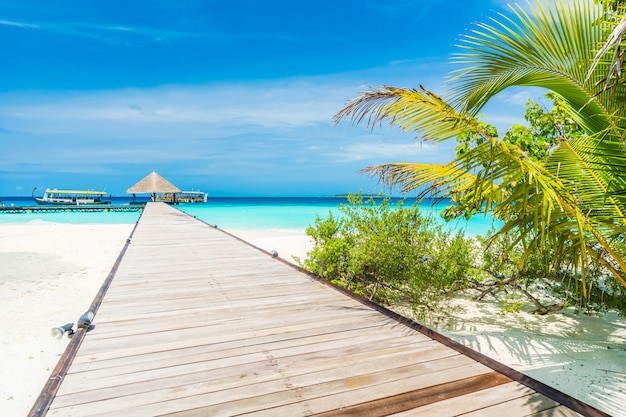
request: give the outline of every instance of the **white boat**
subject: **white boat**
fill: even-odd
[[[107,194],[108,193],[103,191],[83,190],[61,189],[47,189],[42,197],[35,197],[34,195],[36,188],[34,188],[32,192],[32,196],[38,205],[102,205],[111,204],[111,200],[106,200],[104,199]]]
[[[206,203],[208,199],[208,194],[200,191],[183,191],[179,193],[164,193],[156,197],[155,201],[161,202],[165,202],[169,204],[190,203]]]

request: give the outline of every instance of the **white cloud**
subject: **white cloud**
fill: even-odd
[[[347,100],[370,88],[365,85],[406,85],[415,79],[430,86],[441,76],[428,70],[434,66],[412,63],[398,64],[405,67],[397,71],[395,66],[348,74],[204,85],[166,85],[158,87],[93,91],[21,91],[0,94],[0,126],[3,151],[0,155],[0,164],[8,171],[19,171],[18,163],[29,162],[36,169],[52,171],[59,160],[72,161],[73,170],[88,173],[98,165],[103,169],[116,169],[110,164],[176,164],[190,170],[209,165],[218,172],[264,166],[289,169],[303,167],[331,170],[338,166],[356,172],[365,166],[384,162],[446,162],[453,154],[454,143],[437,144],[423,143],[411,135],[385,125],[372,131],[365,126],[353,126],[348,121],[332,126],[332,116],[343,107]],[[412,65],[416,72],[407,72],[406,65]]]
[[[344,162],[355,161],[378,160],[382,162],[394,162],[423,160],[424,156],[440,151],[442,147],[435,144],[424,142],[411,142],[408,134],[406,142],[362,141],[358,141],[348,146],[340,148],[340,152],[335,153],[335,157],[339,160]]]
[[[11,21],[4,20],[0,20],[0,25],[15,26],[15,27],[28,28],[32,28],[36,29],[41,27],[39,25],[27,23]]]
[[[313,126],[319,123],[330,124],[333,114],[340,109],[348,92],[331,84],[326,86],[303,80],[285,80],[274,83],[233,84],[226,86],[165,86],[149,89],[132,89],[91,92],[64,92],[51,94],[44,92],[25,92],[5,94],[0,109],[0,115],[4,120],[4,126],[19,125],[23,128],[64,130],[69,126],[61,121],[66,120],[70,125],[123,123],[127,125],[152,126],[187,124],[216,125],[238,127],[246,125],[251,127],[278,128]],[[38,127],[30,123],[36,119]]]
[[[227,129],[229,135],[261,129],[290,130],[331,125],[333,115],[343,107],[347,100],[372,87],[366,85],[390,84],[405,84],[398,78],[397,73],[406,73],[406,66],[401,69],[374,69],[357,73],[246,82],[199,85],[166,85],[152,88],[93,91],[64,91],[51,93],[44,91],[19,91],[2,95],[0,103],[0,126],[6,129],[39,134],[81,133],[97,137],[127,133],[139,138],[148,135],[152,138],[169,137],[175,131],[183,135],[216,134]],[[411,62],[417,76],[423,72],[428,79],[434,78],[435,74],[426,72],[428,67]]]

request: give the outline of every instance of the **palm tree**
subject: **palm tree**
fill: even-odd
[[[405,89],[386,86],[361,94],[335,115],[335,123],[345,118],[372,125],[385,121],[417,134],[424,140],[438,142],[466,135],[478,138],[473,147],[446,164],[392,163],[369,167],[363,170],[391,185],[399,185],[403,191],[420,190],[422,195],[429,193],[453,199],[455,213],[491,212],[506,222],[498,234],[516,229],[528,253],[549,244],[558,249],[553,262],[557,265],[565,262],[582,271],[584,285],[590,259],[596,259],[626,287],[626,263],[617,249],[623,240],[626,226],[626,155],[624,144],[626,106],[621,105],[626,86],[618,85],[610,92],[604,89],[601,82],[611,62],[607,56],[597,57],[597,71],[589,72],[595,53],[607,39],[613,28],[605,6],[594,4],[590,0],[556,1],[550,4],[537,0],[528,10],[510,5],[511,16],[502,15],[488,23],[480,24],[462,40],[455,62],[462,67],[453,73],[445,99],[423,88]],[[544,161],[535,161],[517,145],[502,140],[475,117],[489,100],[506,89],[515,86],[541,87],[550,91],[585,133],[579,138],[563,138]]]

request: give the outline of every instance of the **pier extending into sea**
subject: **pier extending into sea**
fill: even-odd
[[[143,210],[146,204],[137,204],[135,205],[55,205],[33,206],[0,206],[0,214],[5,213],[5,214],[36,213],[72,212],[138,212]]]
[[[322,280],[281,259],[280,254],[266,252],[163,203],[148,203],[105,282],[89,309],[95,313],[91,328],[79,328],[30,412],[30,416],[306,416],[578,416],[602,416],[606,414],[403,317]]]

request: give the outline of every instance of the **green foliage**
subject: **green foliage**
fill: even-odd
[[[526,104],[525,118],[530,126],[514,125],[507,131],[502,140],[517,145],[534,162],[546,160],[550,153],[560,142],[581,137],[584,133],[580,126],[567,114],[567,109],[562,100],[553,94],[545,94],[546,98],[552,101],[552,109],[548,110],[530,100]]]
[[[626,316],[626,288],[617,281],[609,278],[603,268],[598,262],[593,262],[590,268],[589,274],[587,278],[587,282],[591,282],[586,296],[582,296],[581,292],[575,289],[580,288],[583,284],[580,274],[572,270],[561,271],[550,283],[550,291],[564,303],[568,305],[575,306],[577,311],[589,314],[597,312],[605,312],[609,310],[614,310]]]
[[[476,298],[481,299],[489,295],[503,303],[502,311],[509,312],[518,311],[529,303],[533,304],[535,314],[546,314],[570,306],[575,306],[577,310],[589,313],[612,309],[622,314],[626,314],[626,288],[608,275],[606,270],[598,259],[590,258],[585,283],[589,287],[585,296],[580,289],[584,284],[580,270],[574,267],[574,261],[570,258],[564,259],[558,264],[566,266],[555,269],[555,259],[560,252],[554,243],[546,242],[545,247],[529,249],[526,242],[514,230],[491,239],[478,236],[477,240],[482,256],[477,266],[482,278],[469,288],[476,290]]]
[[[510,12],[480,23],[461,38],[459,53],[455,55],[455,64],[460,65],[451,75],[447,97],[441,97],[421,86],[417,89],[384,86],[361,94],[335,115],[335,122],[345,118],[372,126],[385,121],[430,142],[457,141],[455,158],[445,164],[417,163],[388,163],[367,167],[363,171],[402,191],[452,199],[453,205],[443,213],[446,218],[488,213],[504,221],[504,225],[483,244],[483,264],[475,267],[485,273],[473,283],[480,295],[521,294],[533,302],[541,315],[572,303],[585,308],[623,308],[626,285],[626,156],[624,145],[626,134],[626,84],[623,76],[626,27],[626,1],[603,0],[600,5],[584,0],[546,2],[538,0],[524,6],[511,5]],[[529,101],[525,114],[528,126],[514,125],[501,137],[492,125],[478,119],[477,115],[495,96],[512,87],[539,87],[547,90],[554,106],[549,111]],[[538,287],[547,288],[559,297],[559,303],[548,305],[533,294]],[[506,308],[517,308],[518,302],[509,295]]]
[[[510,293],[505,296],[503,300],[502,311],[506,313],[513,313],[520,312],[527,303],[527,301],[521,294],[517,293]]]
[[[423,216],[417,206],[405,207],[402,200],[394,208],[388,199],[363,201],[360,195],[348,197],[348,204],[340,207],[341,217],[331,215],[326,218],[317,218],[314,226],[307,228],[307,234],[312,238],[314,245],[302,267],[336,284],[347,288],[383,305],[399,305],[410,306],[416,317],[423,319],[438,312],[439,306],[448,295],[466,286],[466,282],[473,279],[473,271],[469,265],[476,255],[474,245],[461,234],[446,233],[432,218]]]
[[[444,214],[448,217],[471,216],[477,213],[490,213],[504,222],[500,235],[515,231],[517,238],[511,244],[523,246],[522,266],[535,251],[549,253],[544,248],[553,247],[553,258],[546,261],[552,268],[577,270],[581,278],[579,290],[584,298],[593,284],[592,265],[597,261],[626,288],[626,259],[621,249],[626,225],[626,154],[623,141],[626,136],[626,85],[620,75],[624,54],[615,45],[622,42],[626,27],[622,8],[614,12],[585,0],[543,2],[538,0],[523,6],[511,4],[509,16],[501,15],[476,26],[460,39],[460,51],[455,57],[456,70],[452,73],[446,97],[440,97],[420,85],[419,90],[386,86],[362,94],[335,115],[335,122],[348,117],[355,123],[367,122],[370,126],[386,121],[433,143],[458,139],[456,157],[445,164],[413,163],[389,163],[368,167],[363,170],[391,186],[399,186],[402,191],[451,198],[454,205]],[[502,137],[488,124],[475,117],[496,95],[512,87],[537,87],[549,90],[555,107],[548,112],[531,103],[525,112],[530,127],[514,126]],[[615,50],[615,60],[606,54]],[[613,8],[622,4],[611,2]]]
[[[487,141],[484,133],[487,133],[487,137],[497,137],[498,135],[496,127],[483,121],[477,121],[478,130],[465,131],[460,133],[456,138],[458,144],[456,148],[456,152],[457,156],[463,155],[468,153],[470,149],[474,148],[477,145],[483,144]]]
[[[500,140],[505,143],[513,145],[527,158],[534,163],[544,162],[561,142],[574,138],[579,138],[585,135],[582,129],[569,115],[564,101],[554,94],[549,93],[544,96],[552,103],[551,109],[547,109],[529,99],[526,105],[525,116],[528,126],[516,124],[510,127]],[[450,219],[462,216],[467,219],[476,214],[484,212],[486,208],[484,200],[477,197],[473,189],[463,189],[450,195],[453,204],[442,213],[445,218]],[[457,136],[456,157],[462,158],[478,147],[486,145],[489,137],[498,137],[498,133],[495,127],[483,121],[476,121],[478,129],[464,132]],[[529,179],[529,175],[523,171],[513,170],[499,180],[500,188],[506,195],[516,194],[517,186],[526,184]],[[492,153],[477,154],[480,161],[475,162],[475,166],[482,170],[488,170],[495,162]],[[500,218],[506,221],[511,212],[500,211]]]
[[[559,250],[550,242],[539,250],[529,250],[528,243],[514,230],[489,239],[479,236],[475,240],[465,238],[462,233],[445,232],[432,218],[422,216],[418,206],[405,207],[403,200],[393,207],[389,199],[364,201],[360,195],[349,195],[347,205],[341,205],[339,215],[330,214],[325,218],[317,217],[314,224],[306,230],[314,244],[306,260],[300,262],[301,266],[335,284],[383,305],[409,308],[415,318],[433,323],[444,315],[449,297],[461,292],[472,292],[477,299],[488,297],[501,302],[503,312],[518,312],[530,303],[537,314],[547,314],[572,305],[587,312],[610,309],[626,312],[626,289],[616,281],[608,278],[601,264],[591,259],[587,281],[590,285],[586,297],[578,289],[583,283],[580,272],[572,267],[564,269],[553,268],[553,261]],[[572,259],[565,259],[564,264],[573,265]]]
[[[614,11],[619,10],[620,7],[625,7],[626,5],[626,1],[624,0],[595,0],[595,3],[602,4],[609,8],[610,10]]]
[[[579,138],[585,135],[584,131],[569,115],[564,101],[551,92],[544,97],[552,103],[550,110],[529,99],[526,104],[525,116],[528,126],[516,124],[512,125],[502,138],[502,142],[514,145],[529,159],[534,162],[541,162],[546,160],[551,153],[561,142],[575,138]],[[460,157],[472,149],[487,142],[486,138],[473,131],[467,131],[457,137],[458,145],[456,149],[457,157]],[[498,137],[497,129],[484,121],[480,121],[481,132],[488,132],[490,137]],[[516,184],[520,182],[519,173],[515,172],[511,177],[502,179],[504,184]],[[490,155],[486,155],[485,160],[481,163],[482,167],[487,167],[494,162]]]

